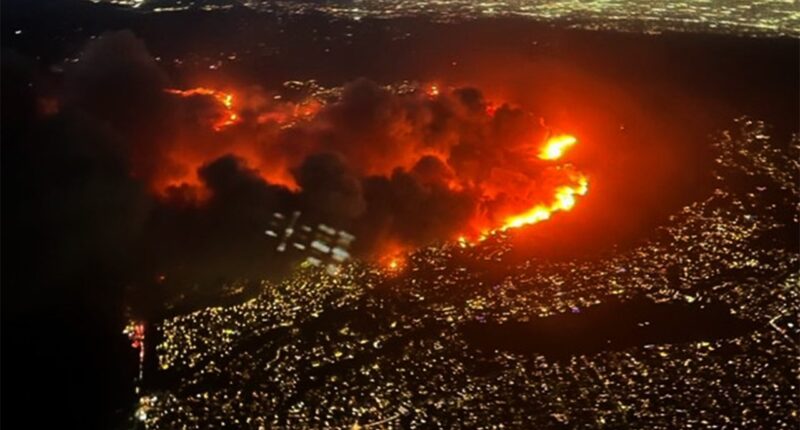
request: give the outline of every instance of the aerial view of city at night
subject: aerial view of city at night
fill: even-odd
[[[14,429],[204,430],[209,429],[730,429],[800,429],[800,3],[795,0],[435,0],[3,0],[0,6],[0,164],[2,211],[0,278],[0,427]]]

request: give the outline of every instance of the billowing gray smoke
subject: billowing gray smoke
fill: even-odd
[[[57,110],[29,112],[35,127],[25,131],[25,144],[19,142],[23,163],[16,168],[32,184],[40,171],[45,173],[28,209],[47,218],[37,221],[47,231],[67,231],[74,238],[55,241],[71,249],[53,249],[53,261],[65,262],[68,267],[122,267],[130,283],[150,282],[161,274],[193,284],[217,284],[224,279],[269,277],[283,272],[293,259],[277,252],[263,232],[273,214],[300,211],[305,224],[323,223],[352,232],[357,238],[352,249],[356,256],[370,258],[391,247],[412,247],[453,237],[475,227],[475,219],[491,220],[495,209],[535,198],[534,178],[542,169],[520,153],[530,150],[530,140],[545,132],[528,114],[508,106],[491,107],[476,88],[463,88],[432,95],[419,92],[402,96],[363,78],[345,85],[338,100],[320,107],[300,120],[286,112],[304,105],[278,101],[267,91],[256,88],[236,93],[238,117],[223,129],[211,126],[214,121],[231,117],[231,108],[209,91],[179,97],[165,90],[174,86],[140,41],[128,31],[106,34],[88,43],[78,62],[67,69],[60,95]],[[30,151],[26,145],[43,145],[54,152]],[[511,179],[519,184],[512,191],[503,187]]]

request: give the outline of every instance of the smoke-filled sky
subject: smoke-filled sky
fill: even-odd
[[[264,234],[274,212],[302,211],[301,223],[323,222],[355,233],[354,254],[369,259],[434,241],[476,236],[535,204],[552,205],[555,190],[585,175],[590,192],[576,197],[574,210],[514,233],[516,248],[528,256],[541,251],[548,257],[607,249],[646,237],[670,214],[702,194],[707,176],[706,136],[742,113],[796,128],[798,92],[796,42],[666,34],[660,36],[571,31],[518,20],[482,20],[443,24],[420,18],[352,21],[311,14],[287,17],[241,10],[163,14],[144,14],[84,1],[16,1],[3,5],[1,85],[3,290],[3,349],[17,354],[3,357],[4,378],[14,378],[6,411],[45,403],[54,411],[42,419],[78,423],[81,428],[112,428],[97,411],[134,403],[128,396],[135,358],[120,331],[126,317],[152,317],[164,311],[168,298],[214,295],[226,280],[280,276],[297,258],[275,252],[276,241]],[[543,141],[564,132],[578,140],[560,160],[543,160],[537,155]],[[322,98],[283,81],[316,79],[329,90]],[[418,83],[418,92],[400,91],[404,79]]]
[[[376,55],[381,44],[343,43],[344,58],[353,58],[355,73],[343,61],[311,67],[335,96],[323,99],[277,84],[265,65],[263,81],[228,72],[179,73],[160,56],[176,50],[150,35],[146,43],[128,30],[105,32],[72,48],[73,60],[58,65],[58,73],[8,50],[4,58],[6,104],[20,107],[3,112],[7,138],[5,160],[15,159],[9,174],[26,187],[14,209],[42,242],[21,237],[20,242],[50,244],[51,260],[64,271],[40,270],[52,278],[87,267],[111,267],[135,285],[160,277],[214,286],[222,279],[271,276],[291,262],[274,251],[275,243],[263,234],[274,212],[302,211],[302,223],[324,222],[356,234],[353,250],[361,258],[376,258],[388,252],[464,235],[473,238],[532,206],[551,203],[557,186],[573,185],[582,174],[589,179],[591,192],[579,198],[574,211],[520,232],[531,244],[571,252],[582,247],[629,241],[661,222],[658,218],[692,199],[707,159],[702,144],[712,114],[727,120],[735,113],[703,98],[674,90],[684,81],[696,88],[692,75],[655,74],[648,68],[629,72],[617,57],[605,59],[589,46],[566,45],[563,52],[575,52],[576,61],[563,54],[531,59],[524,49],[490,43],[470,50],[446,37],[391,54],[395,68],[386,68],[387,58],[376,58],[372,80],[356,77],[371,68],[352,54],[361,49]],[[303,77],[321,47],[304,47],[298,54],[290,43],[274,61],[276,76],[295,76],[278,67],[285,63]],[[573,133],[579,141],[561,160],[540,160],[536,153],[548,136]],[[668,60],[635,47],[622,53],[647,57],[637,66],[662,70]],[[398,91],[398,75],[418,80],[419,92]],[[452,27],[485,39],[490,33],[479,28]],[[558,46],[556,40],[529,46]],[[154,44],[160,47],[157,56],[148,49]],[[237,35],[232,44],[249,43]],[[38,248],[30,257],[42,262]],[[527,40],[514,32],[507,38]],[[138,32],[154,32],[143,24]],[[370,23],[364,37],[375,31]]]
[[[403,94],[364,78],[344,83],[334,100],[324,103],[307,95],[297,100],[284,100],[277,90],[218,83],[219,88],[176,88],[139,39],[128,31],[107,33],[89,42],[64,74],[63,88],[37,98],[37,119],[63,136],[35,136],[50,143],[86,177],[76,196],[63,195],[65,205],[85,203],[97,214],[97,227],[109,242],[117,231],[131,236],[130,258],[155,273],[181,273],[189,279],[213,279],[225,276],[267,276],[285,262],[263,234],[273,212],[303,211],[301,221],[312,224],[323,222],[356,234],[354,250],[361,258],[376,258],[389,250],[407,249],[439,240],[452,240],[461,235],[473,237],[502,225],[504,219],[538,204],[548,204],[556,187],[576,183],[580,172],[569,163],[540,160],[536,153],[547,137],[558,132],[545,123],[545,119],[502,101],[488,101],[477,87],[439,88],[434,84],[423,84],[419,91]],[[93,245],[120,249],[111,242]]]
[[[86,42],[55,78],[26,59],[7,56],[6,69],[20,70],[20,80],[36,82],[19,97],[30,105],[28,118],[23,110],[5,115],[22,115],[32,126],[16,120],[6,121],[20,126],[18,180],[41,188],[18,208],[28,222],[42,216],[40,233],[57,249],[51,250],[64,271],[80,271],[79,267],[113,267],[133,284],[147,283],[163,275],[189,284],[216,285],[223,279],[270,277],[290,266],[291,258],[274,252],[276,243],[263,234],[274,212],[302,211],[301,223],[323,223],[349,231],[357,237],[352,249],[358,257],[372,259],[435,241],[477,237],[537,205],[551,205],[558,187],[574,187],[588,177],[591,193],[578,199],[575,210],[522,233],[535,235],[531,243],[564,248],[619,241],[643,225],[656,225],[652,217],[665,203],[692,199],[681,195],[682,185],[696,183],[703,151],[685,139],[705,114],[681,95],[674,100],[637,98],[581,69],[556,61],[528,61],[516,53],[476,55],[466,66],[476,69],[473,78],[421,80],[412,93],[396,81],[380,82],[362,78],[346,79],[320,96],[306,87],[266,86],[222,74],[174,78],[131,30],[106,32]],[[537,154],[545,140],[563,133],[574,134],[579,142],[560,160],[543,160]],[[670,127],[655,126],[657,117]]]

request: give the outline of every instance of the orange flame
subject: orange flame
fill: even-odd
[[[181,97],[202,96],[212,96],[219,104],[223,106],[226,112],[212,124],[212,128],[216,131],[220,131],[225,128],[239,122],[240,118],[234,109],[234,94],[228,93],[212,89],[201,87],[186,90],[172,89],[166,89],[166,93],[177,95]]]
[[[576,196],[584,196],[588,191],[588,178],[584,175],[579,173],[573,176],[574,184],[559,186],[555,191],[552,201],[548,204],[539,204],[525,212],[507,217],[502,225],[498,230],[503,231],[537,223],[549,219],[553,212],[570,210],[576,205]],[[554,160],[558,159],[571,147],[577,143],[577,139],[571,135],[559,135],[549,138],[540,150],[539,157],[544,160]]]
[[[572,172],[570,168],[565,170],[569,172],[567,184],[556,186],[552,198],[549,202],[537,204],[521,213],[506,216],[500,226],[490,229],[484,229],[477,239],[478,242],[485,240],[490,234],[535,224],[550,219],[554,212],[569,211],[576,205],[578,196],[582,196],[588,193],[589,182],[587,177],[579,172]],[[577,139],[571,135],[557,135],[548,139],[539,151],[539,158],[550,161],[559,159],[571,147],[577,143]],[[471,242],[462,234],[457,240],[459,246],[465,247]]]
[[[576,144],[577,140],[574,136],[568,135],[558,135],[549,138],[545,145],[541,149],[539,153],[539,158],[543,160],[555,160],[561,158],[567,149]]]
[[[405,256],[401,254],[396,254],[394,255],[387,255],[380,259],[381,266],[383,266],[385,273],[390,274],[397,274],[402,271],[406,264],[405,260]]]
[[[551,197],[529,203],[530,192],[518,192],[508,205],[488,215],[478,214],[470,222],[468,235],[458,237],[458,244],[463,247],[469,246],[472,241],[482,241],[493,233],[534,224],[550,219],[553,213],[572,210],[580,196],[588,194],[588,177],[568,166],[553,166],[559,173],[558,182],[546,191]],[[195,169],[214,156],[232,152],[243,159],[270,183],[281,184],[293,190],[298,189],[287,167],[273,160],[264,160],[260,153],[251,146],[237,143],[233,152],[229,146],[213,152],[213,156],[191,147],[182,147],[175,151],[174,157],[188,167],[185,173],[170,173],[157,181],[155,187],[160,190],[185,185],[195,187],[200,186]],[[210,121],[210,126],[217,132],[243,121],[240,114],[243,103],[250,109],[255,99],[249,96],[243,101],[236,99],[233,93],[205,87],[185,89],[165,89],[167,93],[182,97],[202,96],[211,97],[218,107],[216,116]],[[282,128],[291,126],[297,121],[312,119],[323,107],[322,103],[312,98],[299,103],[289,102],[273,106],[269,109],[259,111],[256,120],[258,124],[277,123]],[[568,134],[551,135],[537,150],[531,151],[541,160],[549,162],[561,159],[578,141],[576,137]],[[516,181],[524,188],[532,183],[525,174],[509,177],[511,182],[503,180],[504,176],[498,176],[499,180],[484,187],[485,196],[491,198]],[[381,266],[392,272],[399,272],[405,265],[405,260],[402,256],[402,246],[397,245],[391,252],[382,253]],[[442,153],[431,150],[414,150],[407,154],[409,160],[394,161],[401,165],[411,166],[423,155],[432,155],[444,161],[448,155],[446,150]],[[445,92],[437,83],[423,87],[424,96],[436,98]],[[454,191],[461,191],[467,185],[458,178],[452,177],[445,180],[447,188]],[[493,117],[498,105],[487,103],[485,109],[486,118]],[[503,169],[497,169],[498,175],[502,175]],[[536,188],[536,194],[540,195],[541,188]],[[204,197],[201,186],[199,197]]]
[[[561,186],[556,189],[553,201],[548,205],[538,205],[526,212],[506,218],[504,225],[500,229],[501,231],[533,224],[549,219],[553,212],[562,211],[568,211],[572,209],[576,203],[576,196],[580,196],[585,195],[588,191],[588,180],[584,175],[579,175],[577,179],[577,184]]]
[[[399,274],[406,267],[406,263],[408,248],[404,245],[400,243],[392,241],[388,241],[382,245],[381,248],[377,254],[377,257],[374,261],[378,267],[379,267],[383,270],[385,274],[394,275]]]

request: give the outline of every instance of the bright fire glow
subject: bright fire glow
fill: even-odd
[[[551,165],[545,169],[545,180],[534,179],[525,172],[498,166],[489,180],[478,184],[479,190],[488,201],[503,193],[511,197],[500,205],[475,214],[457,239],[457,245],[464,247],[483,240],[494,233],[531,225],[550,219],[555,212],[572,210],[580,197],[588,193],[589,178],[569,165],[559,165],[561,158],[579,141],[575,136],[568,134],[554,134],[534,150],[527,150],[522,158],[527,162],[534,155]],[[198,96],[209,97],[214,109],[207,126],[218,132],[249,119],[241,116],[241,112],[257,109],[252,121],[268,130],[271,123],[278,125],[281,130],[302,121],[312,121],[325,105],[313,98],[300,102],[271,102],[266,107],[258,104],[260,99],[242,91],[236,92],[245,98],[241,101],[231,92],[205,87],[185,89],[165,89],[167,93],[183,98]],[[298,188],[289,169],[289,161],[264,158],[261,149],[252,147],[251,140],[237,140],[236,133],[225,133],[230,140],[228,147],[205,147],[195,150],[195,145],[183,145],[167,156],[188,168],[181,170],[169,170],[168,177],[157,178],[154,187],[161,191],[184,185],[198,189],[196,197],[201,200],[206,196],[196,172],[197,168],[212,159],[228,153],[235,153],[268,182],[281,185],[296,191]],[[432,156],[447,164],[449,150],[432,152],[409,145],[410,149],[392,158],[392,168],[399,166],[409,169],[423,156]],[[403,245],[395,244],[381,254],[380,266],[390,272],[400,273],[406,265]],[[472,184],[456,175],[451,174],[440,179],[449,191],[458,192],[471,189]],[[448,97],[446,88],[431,84],[422,87],[421,100]],[[498,104],[487,102],[485,106],[486,121],[493,121]],[[373,174],[387,174],[385,170],[378,169]]]
[[[504,231],[538,223],[549,219],[555,211],[570,211],[575,205],[577,200],[576,196],[582,196],[588,193],[589,182],[587,177],[579,172],[569,176],[571,184],[557,186],[550,202],[536,205],[526,211],[506,217],[501,226],[481,235],[479,241],[484,240],[490,233]],[[549,160],[555,160],[561,157],[569,148],[577,143],[577,139],[570,135],[558,135],[547,140],[540,150],[539,158]],[[460,236],[458,240],[460,246],[464,247],[466,243],[464,236]]]
[[[404,256],[399,254],[391,256],[387,256],[382,259],[382,265],[387,272],[397,274],[402,270],[405,265]]]
[[[561,158],[566,151],[569,148],[577,143],[577,139],[573,136],[569,135],[557,135],[548,139],[546,143],[541,149],[539,154],[539,158],[545,160],[555,160]]]
[[[240,116],[234,111],[234,96],[233,94],[202,87],[185,90],[173,89],[166,89],[166,93],[177,95],[181,97],[202,96],[211,96],[224,108],[225,112],[212,123],[212,127],[215,131],[219,131],[240,121]]]
[[[395,275],[401,273],[404,268],[405,268],[408,249],[403,244],[395,242],[386,242],[377,253],[378,257],[375,262],[386,274]]]
[[[585,195],[588,191],[588,180],[585,176],[581,175],[577,178],[577,185],[568,185],[557,188],[552,202],[548,205],[538,205],[526,212],[506,218],[504,225],[500,229],[501,231],[533,224],[549,219],[553,212],[562,211],[568,211],[572,209],[576,202],[576,195],[580,196]]]

